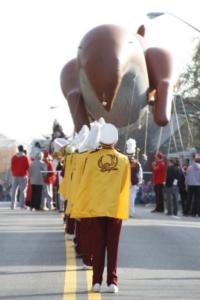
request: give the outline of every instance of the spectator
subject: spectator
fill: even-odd
[[[186,184],[188,188],[188,195],[187,199],[185,215],[187,215],[191,214],[194,216],[199,215],[200,217],[200,197],[199,199],[200,191],[200,159],[199,157],[195,159],[195,160],[192,164],[192,165],[188,167],[186,174]]]
[[[178,185],[180,197],[181,199],[182,213],[184,215],[186,210],[187,194],[186,186],[185,181],[186,172],[187,168],[183,167],[180,167],[180,164],[178,160],[176,161],[176,165],[178,169],[179,174]]]
[[[179,172],[178,168],[173,160],[169,160],[167,164],[167,168],[166,185],[167,206],[167,215],[173,215],[177,216],[178,212],[178,196],[179,190],[178,188]]]
[[[13,156],[11,160],[12,183],[12,190],[11,205],[11,209],[15,209],[17,200],[17,192],[19,188],[19,204],[20,208],[26,208],[25,203],[26,194],[27,190],[28,180],[27,178],[29,169],[29,161],[27,157],[24,152],[24,149],[22,145],[18,145],[18,153]]]
[[[0,184],[0,201],[3,201],[4,199],[3,186],[4,185]]]
[[[38,142],[36,142],[32,148],[30,154],[30,159],[33,161],[36,157],[36,156],[42,152],[40,143]]]
[[[185,175],[190,164],[190,160],[189,159],[185,159],[185,161],[184,161],[182,166],[182,170],[184,173]]]
[[[43,157],[43,154],[38,152],[35,157],[35,158],[34,162],[33,160],[30,166],[30,178],[32,194],[31,195],[31,202],[30,206],[32,210],[39,210],[41,205],[42,195],[42,191],[44,183],[44,173],[46,170],[46,166],[44,162],[42,161]]]
[[[44,153],[44,161],[46,165],[46,168],[47,172],[44,178],[43,195],[42,199],[41,208],[44,210],[50,209],[50,210],[54,209],[53,202],[53,185],[55,181],[55,177],[56,173],[55,173],[53,164],[52,163],[52,159],[48,152],[46,150]]]
[[[163,195],[164,186],[166,179],[166,166],[164,160],[164,156],[162,153],[158,152],[155,156],[155,160],[152,164],[152,169],[153,181],[156,199],[156,206],[154,210],[152,210],[153,214],[155,212],[164,212],[164,193]]]
[[[152,185],[151,181],[145,182],[147,181],[143,180],[142,187],[142,203],[146,204],[151,203],[153,203],[155,201],[155,197],[153,189],[153,185]]]

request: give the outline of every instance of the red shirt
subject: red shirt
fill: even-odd
[[[152,166],[153,172],[153,176],[152,180],[154,185],[162,184],[165,183],[166,179],[166,166],[164,161],[163,160],[159,160],[156,164]]]
[[[54,184],[55,180],[55,175],[56,175],[54,171],[53,164],[49,161],[45,161],[47,165],[47,170],[50,172],[48,172],[46,177],[44,178],[44,182],[47,184]]]
[[[13,176],[17,176],[21,177],[26,176],[28,175],[29,167],[29,161],[26,155],[22,154],[17,154],[13,156],[11,162],[11,168],[12,174]]]

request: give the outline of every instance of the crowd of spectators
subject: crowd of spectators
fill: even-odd
[[[187,159],[181,166],[179,159],[164,159],[164,155],[162,153],[158,153],[155,155],[155,159],[152,165],[152,181],[154,186],[155,196],[155,209],[151,212],[155,213],[158,212],[176,216],[178,215],[179,207],[179,202],[181,205],[181,211],[184,216],[200,216],[200,157],[194,157],[190,163]]]
[[[58,161],[53,160],[52,156],[46,151],[42,151],[40,144],[36,143],[32,149],[28,158],[27,153],[22,145],[18,146],[18,152],[12,157],[11,164],[12,181],[11,202],[11,209],[15,209],[18,205],[21,209],[42,210],[53,210],[58,206],[59,209],[60,201],[58,199],[58,195],[56,192],[58,188],[58,173],[56,168]]]
[[[151,211],[154,213],[163,213],[176,216],[181,213],[185,216],[200,216],[200,157],[194,157],[193,161],[188,159],[180,163],[179,159],[166,159],[162,153],[159,152],[154,155],[154,160],[152,164],[152,179],[147,181],[139,175],[142,171],[141,167],[135,171],[133,166],[140,166],[139,161],[135,160],[134,155],[129,155],[132,170],[132,179],[140,178],[136,183],[132,180],[132,187],[137,187],[137,196],[134,202],[131,206],[130,216],[134,216],[135,210],[134,203],[151,204],[155,204],[155,208]],[[20,208],[29,208],[32,210],[51,210],[57,208],[63,211],[63,202],[58,193],[61,169],[59,161],[53,159],[51,155],[46,151],[42,151],[39,143],[36,143],[32,149],[28,158],[26,151],[22,145],[18,146],[18,151],[13,157],[11,161],[12,184],[5,190],[1,184],[0,189],[0,197],[4,200],[11,200],[11,208],[15,209],[17,203]]]

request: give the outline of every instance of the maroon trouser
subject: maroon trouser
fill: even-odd
[[[113,284],[117,285],[118,280],[117,275],[117,270],[118,250],[119,240],[122,222],[122,220],[108,217],[97,217],[91,219],[92,226],[93,232],[92,236],[93,250],[93,285],[96,283],[102,284],[103,275],[105,260],[105,254],[107,249],[107,285]]]
[[[74,234],[75,230],[75,219],[71,218],[70,219],[70,215],[67,215],[66,226],[65,232],[68,234]]]
[[[85,219],[81,219],[81,221],[75,221],[75,240],[74,238],[76,254],[79,256],[82,256],[83,263],[88,266],[91,266],[92,264],[92,255],[91,236],[91,228],[92,230],[91,222],[91,218],[83,218]]]
[[[163,192],[164,188],[164,184],[157,184],[153,186],[155,187],[154,188],[156,199],[156,206],[155,210],[158,212],[164,212],[164,197]]]
[[[93,230],[91,218],[82,218],[80,224],[80,245],[82,256],[83,263],[88,266],[92,266],[92,244],[91,242],[92,238],[92,234]]]
[[[67,215],[68,214],[64,213],[64,216],[63,221],[65,225],[67,222]],[[64,212],[66,212],[67,204],[67,200],[65,200],[64,205]]]
[[[80,242],[81,236],[80,237],[80,232],[81,222],[75,219],[75,236],[74,240],[76,253],[78,256],[82,256],[82,254]]]

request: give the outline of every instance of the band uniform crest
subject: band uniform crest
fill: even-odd
[[[114,170],[118,170],[117,166],[118,164],[118,157],[114,155],[110,154],[108,154],[106,155],[110,158],[110,162],[103,162],[104,156],[101,156],[98,161],[98,167],[99,167],[101,172],[110,172]]]

